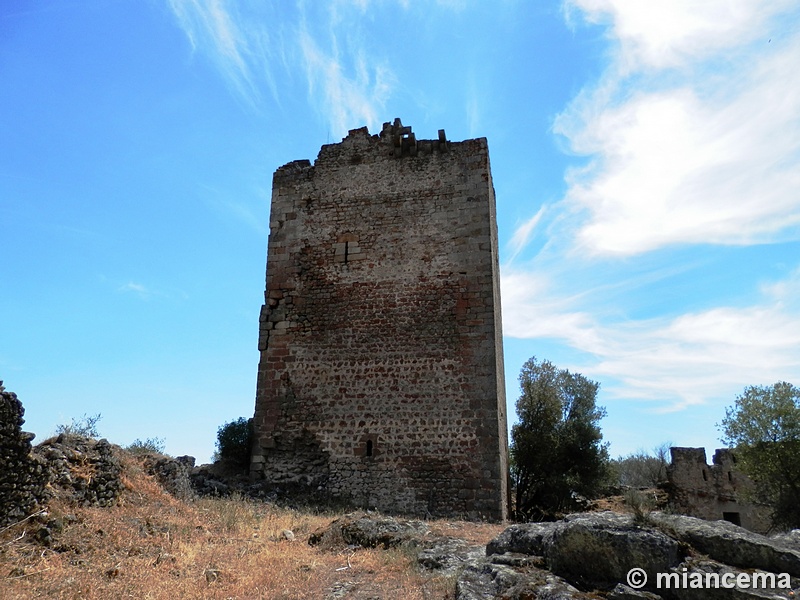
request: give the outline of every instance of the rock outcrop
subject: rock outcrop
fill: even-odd
[[[607,512],[573,514],[558,522],[516,524],[507,528],[483,549],[458,539],[432,535],[426,524],[368,513],[349,514],[310,536],[309,543],[388,548],[402,546],[416,552],[421,569],[455,574],[457,600],[480,600],[498,598],[517,600],[536,598],[554,600],[607,598],[611,600],[702,600],[710,597],[737,600],[760,598],[789,598],[800,585],[800,554],[794,546],[800,532],[768,538],[724,521],[711,522],[691,517],[653,513],[645,519],[636,519],[631,515]],[[631,569],[638,569],[640,577],[628,578]],[[750,585],[737,585],[743,577]]]
[[[470,565],[459,578],[457,598],[586,598],[585,593],[599,591],[616,600],[639,599],[691,600],[706,598],[788,598],[790,590],[799,586],[800,553],[782,538],[771,538],[748,531],[725,521],[710,522],[692,517],[654,513],[643,521],[636,521],[633,516],[608,512],[575,514],[557,522],[513,525],[487,545],[487,555],[482,564]],[[515,568],[512,561],[521,562],[525,557],[536,560],[542,568]],[[724,587],[724,582],[735,582],[739,575],[756,585]],[[629,580],[628,574],[634,568],[640,569],[644,578]],[[533,596],[522,593],[532,585],[537,590]]]

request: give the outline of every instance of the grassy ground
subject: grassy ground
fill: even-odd
[[[186,504],[166,494],[156,482],[142,471],[135,457],[124,457],[126,489],[117,506],[109,508],[77,507],[59,498],[53,500],[45,517],[20,523],[0,532],[0,598],[98,599],[124,598],[176,600],[186,598],[229,599],[291,599],[362,598],[442,599],[453,598],[455,579],[418,570],[414,554],[405,550],[347,549],[344,545],[308,546],[308,535],[341,515],[300,512],[242,499],[204,499]],[[484,544],[503,529],[502,525],[433,520],[430,524],[432,532]],[[36,539],[43,520],[50,521],[52,536],[49,547]],[[285,540],[284,529],[294,532],[294,541]]]

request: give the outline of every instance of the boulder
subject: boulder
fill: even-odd
[[[606,598],[609,600],[663,600],[661,596],[644,590],[632,588],[619,582],[609,593]]]
[[[498,598],[510,600],[524,600],[531,599],[552,600],[589,599],[595,597],[580,591],[564,580],[546,571],[540,570],[528,570],[522,573],[506,565],[500,565],[486,562],[467,565],[456,582],[456,600],[484,600]]]
[[[387,548],[395,547],[407,542],[415,542],[429,531],[428,526],[419,521],[409,521],[357,512],[349,514],[335,520],[328,526],[313,533],[309,538],[309,544],[316,545],[326,539],[331,540],[340,539],[346,544],[368,548],[382,547]]]
[[[551,541],[553,533],[562,524],[558,522],[547,522],[545,523],[528,523],[516,524],[509,527],[487,545],[486,550],[487,555],[514,553],[543,556],[545,552],[546,541]]]
[[[689,516],[654,513],[650,517],[656,525],[674,537],[713,559],[728,565],[749,569],[761,569],[775,573],[786,572],[793,576],[800,576],[800,552],[785,545],[781,542],[747,530],[726,521],[707,521]]]
[[[800,551],[800,529],[795,529],[790,531],[776,534],[771,536],[769,536],[772,541],[776,543],[797,551]]]
[[[707,558],[692,558],[670,570],[672,581],[662,580],[658,592],[665,598],[680,600],[703,600],[710,598],[728,600],[746,600],[783,598],[794,597],[791,589],[777,587],[780,581],[775,575],[752,569],[740,570]],[[750,583],[756,575],[764,578],[754,587],[726,587],[724,578],[725,574],[733,581],[740,573],[745,573]],[[761,585],[765,581],[774,580],[774,586]]]
[[[446,574],[455,573],[466,565],[480,561],[485,556],[485,547],[472,545],[461,539],[446,537],[437,537],[430,539],[426,538],[420,542],[422,546],[417,558],[418,564],[424,569],[441,571]]]
[[[679,543],[662,532],[635,524],[633,516],[607,512],[581,513],[568,516],[565,520],[552,523],[533,523],[512,525],[487,545],[487,554],[520,553],[537,556],[543,556],[549,569],[554,573],[583,587],[611,588],[618,582],[622,582],[631,568],[638,567],[644,569],[649,578],[659,572],[664,572],[682,561]]]
[[[608,512],[587,513],[568,516],[563,524],[555,529],[551,538],[547,538],[544,556],[551,571],[574,583],[587,587],[611,587],[625,579],[629,570],[635,567],[643,569],[650,580],[658,573],[667,571],[681,562],[682,558],[678,542],[659,531],[636,525],[632,516]]]

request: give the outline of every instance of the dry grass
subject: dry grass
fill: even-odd
[[[0,599],[35,598],[104,600],[111,598],[164,599],[202,598],[213,599],[252,599],[397,598],[409,599],[453,598],[455,579],[418,571],[414,555],[406,550],[354,550],[341,546],[322,548],[307,545],[308,534],[342,515],[302,513],[240,498],[199,500],[188,504],[173,498],[139,468],[134,458],[125,458],[126,490],[117,506],[110,508],[82,508],[57,499],[51,503],[48,519],[54,520],[52,542],[49,548],[34,540],[41,525],[31,520],[0,532]],[[482,545],[502,530],[502,525],[431,521],[432,533],[457,537]],[[289,528],[297,538],[293,541],[285,540],[281,532]]]

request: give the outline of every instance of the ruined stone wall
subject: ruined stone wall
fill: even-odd
[[[276,485],[299,485],[360,506],[400,513],[504,518],[506,514],[507,439],[502,355],[495,204],[486,139],[448,142],[440,130],[438,140],[419,140],[398,121],[385,124],[380,135],[370,135],[366,128],[354,130],[340,143],[323,146],[315,163],[295,161],[274,172],[265,299],[260,318],[260,359],[254,424],[256,437],[251,473]]]
[[[45,487],[48,481],[48,471],[43,463],[30,455],[33,434],[22,431],[24,408],[15,393],[5,391],[0,380],[0,526],[28,517],[45,498]]]
[[[769,527],[769,514],[767,508],[752,503],[749,497],[753,484],[749,478],[737,470],[735,456],[729,449],[717,449],[713,457],[713,465],[707,465],[705,448],[690,448],[672,447],[671,452],[671,463],[667,469],[671,507],[680,513],[708,520],[727,520],[752,531],[765,532]]]

